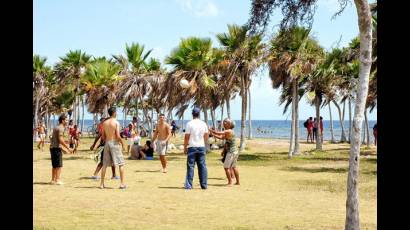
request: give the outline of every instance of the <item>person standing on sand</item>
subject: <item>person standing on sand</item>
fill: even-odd
[[[240,185],[239,178],[239,172],[237,168],[236,167],[237,160],[239,155],[237,147],[235,143],[235,135],[233,129],[235,126],[234,122],[228,118],[224,119],[223,124],[225,130],[222,132],[218,132],[212,129],[211,128],[210,132],[215,138],[223,140],[227,140],[225,142],[224,150],[226,151],[226,154],[224,162],[224,167],[228,182],[227,186],[232,186],[233,182],[232,181],[233,177],[232,173],[234,173],[236,180],[235,186],[236,185]]]
[[[40,139],[40,140],[37,147],[43,151],[44,149],[46,135],[45,131],[45,127],[42,121],[41,120],[37,128],[37,132]]]
[[[165,173],[167,172],[167,164],[165,156],[166,154],[168,142],[171,136],[171,129],[170,125],[166,122],[165,121],[165,116],[164,114],[160,114],[159,119],[159,121],[155,129],[155,132],[152,140],[152,144],[155,151],[159,154],[162,167],[162,172]]]
[[[206,155],[205,143],[207,143],[209,137],[208,130],[206,123],[199,119],[200,113],[200,108],[193,108],[192,113],[193,119],[187,123],[184,139],[184,152],[187,156],[187,168],[186,181],[184,185],[185,189],[193,189],[193,184],[192,186],[193,181],[195,161],[198,167],[198,173],[199,177],[200,185],[202,189],[207,189],[207,178]]]
[[[100,139],[100,142],[97,148],[101,147],[104,147],[105,144],[101,137],[102,135],[102,126],[104,122],[106,119],[101,117],[100,122],[97,127],[98,134],[94,141],[94,142],[90,148],[90,150],[94,150],[96,144]],[[98,177],[98,174],[101,169],[103,165],[104,148],[102,148],[101,152],[100,153],[100,161],[96,168],[94,173],[91,179],[97,180],[101,178]],[[120,177],[116,176],[115,167],[114,165],[111,166],[112,172],[112,178],[110,179],[120,179],[118,178]]]
[[[102,131],[102,139],[105,143],[104,149],[103,166],[101,174],[101,180],[100,187],[101,189],[105,188],[104,182],[106,170],[106,167],[114,164],[114,166],[118,165],[120,173],[120,189],[124,189],[127,187],[124,183],[124,169],[125,161],[122,153],[120,147],[120,143],[124,152],[125,150],[124,144],[120,134],[120,125],[116,118],[116,107],[112,107],[107,110],[110,118],[104,121]]]
[[[58,120],[59,121],[59,125],[54,128],[53,131],[50,144],[50,150],[52,165],[52,179],[50,183],[54,185],[63,185],[63,181],[62,183],[60,179],[61,174],[61,170],[63,166],[62,159],[62,148],[60,147],[65,147],[68,151],[68,152],[72,153],[72,150],[67,145],[64,140],[63,137],[64,130],[67,123],[67,119],[65,114],[61,114]]]
[[[312,144],[313,142],[313,124],[312,117],[309,117],[307,125],[307,134],[308,132],[307,139],[308,144],[309,142],[309,137],[310,137]]]

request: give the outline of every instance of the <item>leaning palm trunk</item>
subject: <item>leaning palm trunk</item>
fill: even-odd
[[[80,128],[80,112],[81,106],[80,105],[82,97],[80,94],[78,97],[78,106],[77,107],[78,111],[77,116],[77,120],[78,124],[77,124]]]
[[[345,230],[360,230],[359,211],[358,187],[360,144],[360,135],[362,122],[362,118],[365,108],[365,104],[368,93],[369,81],[369,77],[372,60],[371,56],[372,52],[372,30],[371,17],[368,0],[355,0],[355,3],[358,15],[360,36],[360,59],[359,84],[357,87],[357,92],[354,115],[353,121],[352,138],[350,145],[350,149],[349,170],[347,182],[346,220],[345,225]]]
[[[251,112],[251,92],[249,87],[248,91],[249,99],[248,105],[249,103],[248,119],[248,124],[249,128],[248,129],[248,139],[251,139],[252,137],[252,127]]]
[[[294,137],[295,123],[295,106],[294,99],[295,101],[294,93],[293,91],[292,104],[292,111],[291,126],[290,143],[288,155],[288,158],[291,158],[293,153],[294,147]]]
[[[321,102],[319,97],[316,97],[315,101],[316,113],[316,122],[317,132],[316,141],[316,150],[321,151],[322,151],[322,142],[320,126],[320,106]]]
[[[220,123],[221,121],[220,130],[218,131],[222,131],[223,127],[223,121],[224,109],[224,105],[222,102],[221,109],[221,116]]]
[[[339,114],[339,118],[341,129],[341,138],[340,142],[346,142],[346,136],[344,128],[343,116],[342,115],[340,107],[336,102],[336,101],[333,100],[333,102],[335,105],[337,109]]]
[[[293,155],[295,155],[299,153],[299,124],[298,107],[299,100],[298,87],[297,80],[295,80],[295,85],[294,83],[295,90],[294,88],[295,92],[295,128],[294,138],[295,143],[294,148]]]
[[[330,127],[331,139],[331,143],[335,143],[335,140],[333,130],[333,122],[331,109],[330,102],[328,105],[329,110],[330,122]]]
[[[349,96],[348,100],[348,104],[349,120],[349,130],[348,135],[349,133],[348,140],[350,144],[351,139],[352,123],[352,114],[351,103],[351,99]]]
[[[367,147],[370,148],[370,136],[368,119],[367,114],[367,109],[365,109],[364,118],[365,116],[365,124],[366,128],[365,130],[367,135],[366,142]]]

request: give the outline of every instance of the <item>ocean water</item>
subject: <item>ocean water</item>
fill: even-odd
[[[252,120],[252,138],[264,138],[285,139],[290,139],[291,124],[291,120]],[[333,120],[333,130],[335,139],[339,142],[341,135],[341,129],[339,120]],[[323,120],[324,131],[323,132],[324,140],[331,140],[330,127],[330,120]],[[304,120],[299,120],[299,136],[300,140],[306,139],[307,135],[307,132],[303,125]],[[241,120],[235,120],[235,127],[234,129],[236,136],[240,136],[240,128]],[[374,138],[372,129],[374,125],[377,121],[369,121],[370,135],[370,141],[373,142]],[[93,120],[84,120],[84,126],[83,131],[87,131],[87,128],[93,125]],[[346,137],[348,134],[349,121],[344,122],[345,131]],[[178,127],[182,127],[182,121],[175,120]],[[190,120],[184,120],[184,127],[186,127],[186,123]],[[246,136],[249,134],[246,127],[245,132]],[[209,120],[209,126],[212,127],[212,122]],[[128,120],[124,123],[127,124],[132,121]],[[119,120],[120,124],[122,125],[124,121]],[[177,131],[182,132],[182,128]],[[363,127],[362,131],[366,130]],[[363,134],[362,132],[361,138]]]

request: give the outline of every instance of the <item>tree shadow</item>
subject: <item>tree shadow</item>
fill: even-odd
[[[313,161],[317,161],[315,160],[322,161],[348,161],[349,159],[347,156],[346,158],[340,157],[317,157],[313,156],[313,158],[305,158],[302,160]]]
[[[84,156],[67,156],[67,155],[66,153],[65,155],[66,157],[63,158],[63,161],[70,160],[75,160],[86,159],[90,159]],[[45,158],[45,160],[51,160],[51,157],[47,157],[49,158]]]
[[[133,172],[160,172],[160,170],[136,170]]]
[[[377,170],[373,170],[369,171],[367,171],[361,172],[364,174],[377,176]]]
[[[307,172],[314,173],[345,173],[349,170],[346,168],[328,168],[324,167],[316,168],[310,168],[298,167],[292,166],[294,167],[289,167],[282,170],[291,171]]]
[[[33,185],[51,185],[50,182],[33,182]]]
[[[366,158],[361,160],[364,160],[370,163],[377,163],[377,158]]]
[[[92,189],[90,188],[96,189],[94,188],[99,189],[100,189],[99,186],[77,186],[73,188],[77,188]],[[115,189],[112,187],[104,187],[106,188],[100,190],[109,189]]]
[[[186,188],[182,187],[179,187],[165,186],[160,186],[157,188],[164,189],[175,189],[182,190]]]
[[[208,178],[208,180],[225,180],[225,178]]]

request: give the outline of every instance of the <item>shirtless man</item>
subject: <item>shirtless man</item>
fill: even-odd
[[[165,116],[164,114],[160,114],[159,118],[159,122],[156,127],[152,142],[152,146],[159,155],[162,166],[162,172],[165,173],[167,172],[166,164],[167,164],[165,156],[167,148],[168,142],[171,136],[171,129],[170,125],[166,122],[163,120],[165,120]]]
[[[103,166],[101,174],[101,180],[100,187],[101,189],[105,188],[104,182],[106,170],[107,166],[111,166],[113,164],[119,166],[120,176],[120,189],[124,189],[127,187],[124,183],[124,167],[125,163],[123,155],[120,148],[120,143],[124,152],[125,150],[124,144],[120,134],[120,125],[116,118],[116,107],[112,107],[107,110],[110,118],[104,121],[102,129],[102,138],[105,142],[103,161]]]
[[[40,139],[39,143],[37,147],[38,147],[39,150],[41,145],[41,150],[44,150],[45,138],[46,137],[45,128],[45,127],[41,120],[37,128],[38,134]]]

